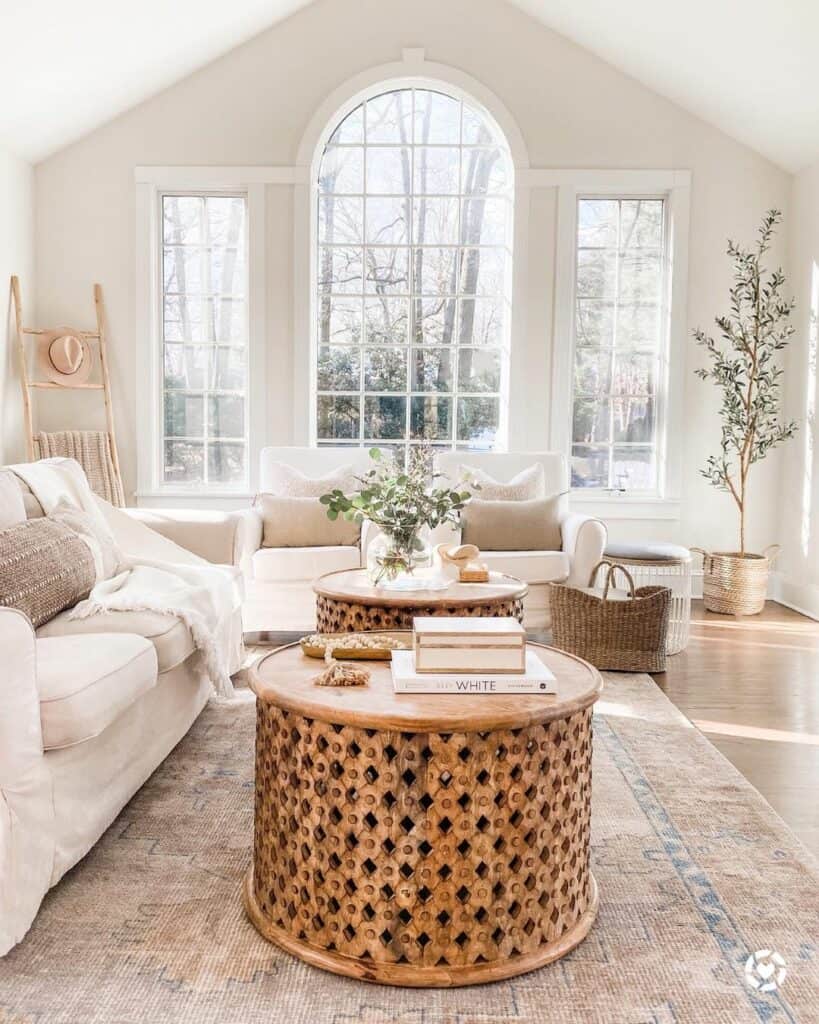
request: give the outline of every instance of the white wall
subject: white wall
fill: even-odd
[[[4,150],[0,150],[0,294],[2,298],[0,326],[0,463],[19,461],[25,456],[25,447],[16,338],[9,280],[12,274],[19,275],[28,314],[34,314],[35,279],[34,268],[34,173],[31,166]]]
[[[799,433],[786,447],[783,473],[782,530],[783,551],[780,561],[779,597],[819,618],[819,423],[816,416],[819,393],[817,386],[817,343],[819,339],[819,168],[819,163],[794,176],[789,241],[789,286],[797,304],[793,322],[796,330],[788,352],[786,368],[786,414],[800,422]]]
[[[425,47],[428,60],[453,66],[481,81],[504,103],[521,129],[532,167],[691,169],[692,189],[688,325],[706,325],[725,308],[731,268],[724,254],[726,236],[751,239],[763,210],[771,206],[787,207],[791,177],[773,165],[500,0],[415,0],[321,0],[36,167],[39,312],[50,322],[88,318],[91,282],[98,279],[105,286],[111,322],[113,382],[127,490],[134,490],[136,476],[135,433],[144,428],[135,382],[134,276],[134,167],[138,165],[292,165],[309,118],[335,88],[364,69],[399,59],[404,47]],[[293,389],[293,363],[308,339],[293,336],[293,187],[267,187],[268,441],[279,444],[306,440],[294,436],[294,408],[309,397]],[[696,472],[717,441],[716,396],[692,375],[701,355],[689,342],[685,362],[684,494],[680,521],[620,524],[620,535],[667,536],[707,547],[734,547],[736,531],[729,499],[709,488]],[[535,449],[548,444],[556,193],[552,188],[532,191],[528,247],[530,304],[525,349],[514,354],[525,365],[524,386],[514,399],[526,405],[525,446]],[[750,544],[758,548],[777,538],[777,464],[775,459],[760,469],[750,525]]]

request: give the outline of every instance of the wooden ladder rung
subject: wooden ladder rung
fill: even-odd
[[[92,384],[86,383],[75,385],[68,385],[47,381],[39,381],[35,382],[29,382],[27,386],[31,388],[62,390],[104,390],[104,384]]]

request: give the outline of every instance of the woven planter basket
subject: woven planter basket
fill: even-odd
[[[763,609],[766,597],[769,572],[779,550],[779,545],[772,545],[760,555],[729,552],[718,552],[710,553],[698,548],[690,549],[703,555],[703,597],[706,610],[722,614],[745,616],[759,614]]]
[[[553,643],[556,647],[582,658],[602,670],[642,672],[664,672],[666,660],[666,641],[671,595],[671,589],[661,586],[635,587],[631,576],[622,565],[600,562],[592,571],[588,587],[593,588],[601,565],[606,569],[602,596],[561,584],[550,584]],[[608,595],[616,571],[620,571],[628,581],[629,593],[626,599],[613,599]]]

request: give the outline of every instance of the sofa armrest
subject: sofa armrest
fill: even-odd
[[[32,923],[41,901],[51,884],[54,858],[54,819],[51,781],[43,750],[36,676],[36,641],[30,621],[18,611],[0,608],[0,646],[4,659],[3,671],[0,675],[0,840],[0,957],[21,940]]]
[[[607,528],[601,520],[581,513],[571,513],[561,521],[561,534],[563,551],[570,556],[570,572],[566,581],[569,585],[581,587],[588,586],[590,573],[594,567],[602,558],[607,539]]]
[[[234,564],[240,568],[246,579],[250,579],[252,575],[252,557],[262,547],[264,527],[264,521],[261,513],[256,507],[250,507],[234,513],[238,520],[236,533],[234,539]]]
[[[244,537],[250,527],[251,534],[255,528],[255,520],[246,518],[245,512],[254,512],[254,516],[259,517],[255,510],[228,511],[130,508],[123,511],[132,518],[184,549],[211,563],[238,566],[245,552],[246,543]]]

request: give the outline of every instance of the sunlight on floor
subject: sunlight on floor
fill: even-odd
[[[743,724],[697,720],[692,721],[699,730],[707,735],[711,734],[773,742],[783,742],[804,745],[819,746],[819,735],[764,728]]]

